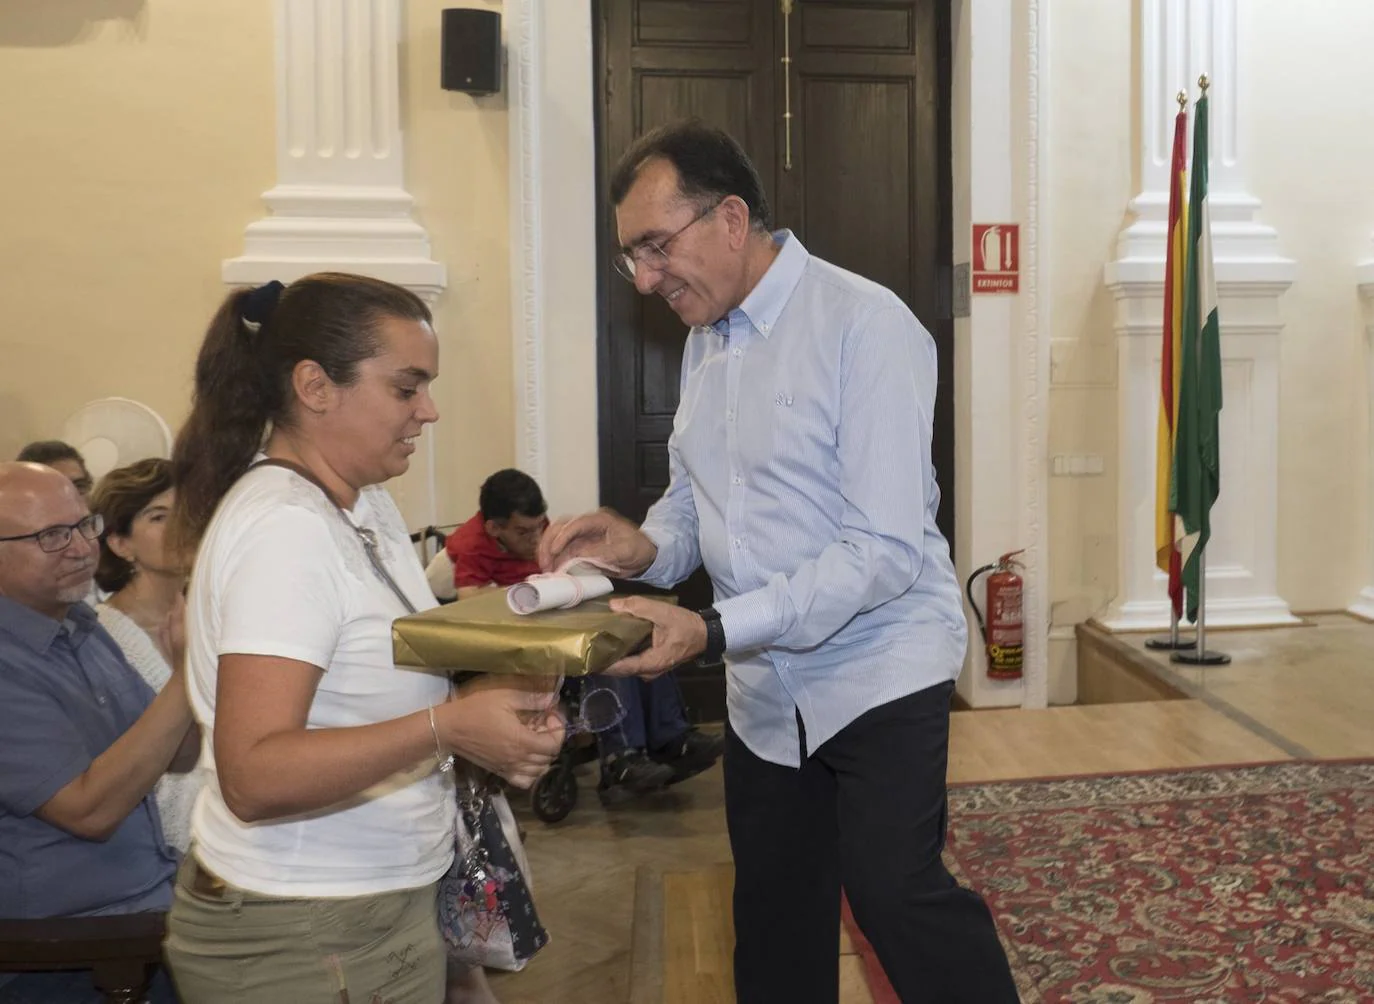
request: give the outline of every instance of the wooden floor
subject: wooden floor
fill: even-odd
[[[729,1004],[731,943],[729,847],[725,832],[719,768],[653,799],[608,811],[594,798],[594,773],[585,778],[582,801],[565,823],[550,828],[524,815],[539,907],[553,942],[523,973],[498,976],[492,983],[503,1004]],[[956,712],[951,723],[950,779],[953,783],[1289,759],[1294,756],[1342,757],[1374,754],[1374,625],[1337,616],[1315,619],[1315,627],[1249,632],[1216,632],[1208,647],[1227,649],[1236,661],[1227,670],[1190,670],[1174,682],[1188,691],[1188,699],[1046,709]],[[842,942],[843,1004],[870,1002],[857,956]]]

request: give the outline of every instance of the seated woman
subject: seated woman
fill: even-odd
[[[151,458],[114,470],[101,479],[91,498],[92,511],[103,516],[105,528],[94,580],[108,598],[96,608],[97,617],[122,650],[129,663],[155,691],[161,691],[171,677],[173,655],[165,631],[169,618],[183,614],[184,567],[172,558],[164,544],[164,532],[173,502],[171,463],[163,458]],[[164,774],[155,787],[156,802],[166,841],[184,854],[188,848],[191,810],[204,779],[199,769],[182,774]]]
[[[438,345],[426,304],[404,288],[357,275],[321,274],[231,293],[212,322],[197,360],[194,405],[174,448],[175,503],[169,532],[177,554],[196,551],[188,601],[187,676],[192,708],[206,735],[207,783],[192,818],[192,850],[181,867],[168,924],[167,956],[179,991],[188,1004],[248,1001],[386,1001],[392,1004],[434,1004],[446,996],[446,956],[437,921],[436,885],[453,861],[456,805],[451,753],[527,788],[546,770],[562,746],[562,723],[551,707],[554,697],[496,678],[451,690],[446,676],[394,665],[390,623],[411,609],[436,606],[397,508],[382,483],[405,472],[421,431],[438,417],[429,389],[438,372]]]

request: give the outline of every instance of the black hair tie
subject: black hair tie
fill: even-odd
[[[255,331],[269,319],[275,308],[284,286],[280,281],[273,280],[250,291],[244,299],[240,312],[241,319]]]

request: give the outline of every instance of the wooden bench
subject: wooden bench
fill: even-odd
[[[90,970],[95,987],[109,1004],[137,1004],[142,1001],[157,967],[161,963],[166,914],[162,913],[140,913],[103,917],[57,918],[34,920],[0,920],[0,972],[22,972],[68,970]]]

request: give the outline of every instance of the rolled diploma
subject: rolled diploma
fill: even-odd
[[[509,587],[507,591],[507,601],[512,612],[522,615],[554,609],[574,607],[584,600],[607,595],[613,591],[611,580],[603,574],[592,574],[594,570],[584,564],[579,564],[568,571],[532,576],[525,581]]]

